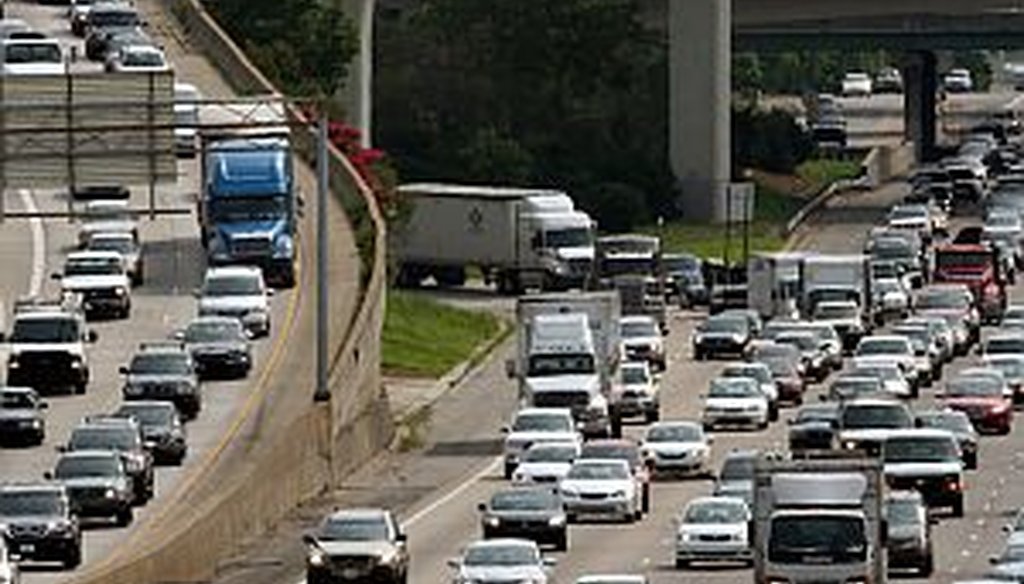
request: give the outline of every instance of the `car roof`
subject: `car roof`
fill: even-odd
[[[74,450],[61,453],[59,459],[70,458],[76,459],[79,458],[111,458],[121,460],[121,454],[116,451],[100,449],[85,449],[81,450]]]
[[[262,276],[262,271],[259,267],[251,266],[219,266],[217,267],[208,267],[204,276],[208,278],[214,277],[231,276]]]
[[[886,435],[886,439],[899,438],[942,438],[955,439],[955,435],[951,431],[939,428],[904,428],[902,429],[892,429],[887,431]]]
[[[906,337],[901,335],[887,334],[881,334],[877,335],[873,335],[867,336],[862,338],[860,342],[877,341],[907,341]]]
[[[0,490],[8,492],[15,491],[33,492],[46,491],[54,491],[60,493],[65,493],[65,488],[60,482],[40,481],[31,481],[27,482],[6,482],[0,483]]]
[[[748,507],[746,503],[742,498],[730,496],[721,496],[708,495],[691,498],[686,504],[684,508],[688,508],[692,506],[712,504],[727,504],[740,505],[744,507]]]
[[[571,410],[567,408],[543,407],[529,407],[527,408],[523,408],[517,411],[515,415],[517,417],[521,415],[548,415],[571,416]]]
[[[471,543],[466,548],[480,548],[501,547],[516,546],[537,548],[537,545],[535,541],[517,538],[490,538],[492,539],[478,540]]]
[[[886,497],[887,500],[912,500],[921,503],[923,506],[923,497],[920,491],[910,489],[904,490],[891,490],[887,492]]]
[[[92,250],[70,252],[66,257],[66,262],[73,262],[77,260],[90,260],[94,259],[99,260],[121,260],[123,256],[118,252],[114,251]]]
[[[629,323],[644,323],[657,324],[657,321],[653,317],[644,315],[627,315],[619,317],[620,324]]]
[[[0,386],[0,393],[17,394],[26,394],[31,395],[38,396],[38,392],[34,389],[30,387],[14,386]]]
[[[117,411],[125,410],[151,408],[165,409],[172,410],[176,410],[176,408],[172,402],[160,400],[128,400],[130,401],[125,401],[120,404]]]
[[[598,465],[610,465],[623,466],[629,469],[629,462],[623,459],[617,458],[579,458],[573,462],[573,466]]]
[[[390,514],[388,510],[380,508],[344,508],[335,510],[327,516],[328,520],[368,519],[386,519]]]

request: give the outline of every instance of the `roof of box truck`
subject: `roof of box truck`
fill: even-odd
[[[851,506],[860,504],[868,488],[868,480],[864,473],[853,472],[791,473],[781,472],[772,475],[772,491],[775,503],[779,506]]]
[[[425,183],[406,183],[398,186],[398,191],[407,194],[429,194],[437,196],[487,198],[496,199],[518,199],[526,197],[545,196],[566,196],[564,192],[554,189],[476,185],[433,183],[423,182]]]

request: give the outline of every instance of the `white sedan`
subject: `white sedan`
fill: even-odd
[[[855,96],[868,97],[872,94],[873,88],[873,83],[870,76],[866,73],[862,72],[848,72],[841,81],[841,92],[844,97],[850,97]]]
[[[733,497],[700,497],[689,501],[679,518],[676,540],[675,565],[680,569],[689,567],[692,562],[715,561],[737,561],[745,563],[752,563],[753,559],[751,548],[748,541],[748,525],[751,515],[747,505],[742,499]]]
[[[554,442],[546,443],[542,442],[531,446],[521,455],[519,464],[515,469],[512,478],[513,482],[519,484],[550,483],[557,483],[566,476],[574,461],[580,456],[580,445],[575,442]]]
[[[641,445],[641,449],[646,461],[653,473],[677,473],[696,474],[705,470],[709,458],[712,439],[706,435],[699,423],[686,421],[668,421],[655,424],[648,429]]]
[[[165,54],[161,49],[150,45],[127,45],[109,56],[105,66],[107,72],[164,72],[170,70]]]
[[[582,516],[609,516],[621,518],[627,523],[631,523],[641,518],[642,511],[640,490],[628,462],[620,459],[585,459],[576,461],[560,484],[560,490],[568,518],[571,522]]]
[[[709,391],[704,400],[703,424],[705,429],[711,429],[723,425],[745,425],[763,429],[767,427],[769,422],[769,404],[757,381],[751,378],[717,378],[712,381]]]
[[[542,556],[536,543],[529,540],[508,538],[478,541],[467,546],[461,557],[449,561],[449,565],[457,570],[456,583],[495,582],[529,582],[535,584],[545,584],[549,581],[548,572],[553,562]]]

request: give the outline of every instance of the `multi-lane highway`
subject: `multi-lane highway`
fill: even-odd
[[[54,447],[67,440],[71,428],[87,415],[113,412],[121,400],[122,381],[118,371],[142,341],[166,340],[171,333],[197,314],[194,293],[204,272],[204,255],[199,243],[195,213],[140,220],[140,234],[145,248],[146,282],[133,290],[133,309],[130,319],[90,323],[100,340],[88,348],[93,378],[86,395],[48,397],[46,444],[38,447],[0,449],[0,481],[28,481],[41,479],[45,470],[51,470],[57,455]],[[146,522],[159,514],[167,501],[175,499],[208,464],[211,455],[224,449],[227,433],[247,404],[257,381],[266,376],[269,358],[294,312],[298,290],[275,295],[272,310],[276,334],[253,345],[256,365],[247,380],[206,383],[204,409],[199,418],[188,424],[189,457],[181,467],[158,467],[156,474],[156,497],[144,507],[136,510],[135,523],[127,528],[91,527],[85,531],[82,570],[92,567],[144,531]],[[49,275],[60,269],[64,257],[76,242],[77,224],[61,220],[18,220],[8,220],[0,226],[0,298],[7,323],[15,299],[25,295],[56,292],[58,285]],[[7,1],[7,16],[24,19],[34,28],[57,38],[83,56],[82,41],[70,35],[64,7]],[[198,183],[198,161],[181,160],[178,183],[158,186],[157,197],[160,207],[194,209]],[[66,209],[66,194],[59,190],[39,189],[5,193],[8,209],[58,211]],[[165,37],[165,46],[172,60],[183,65],[176,71],[177,79],[197,84],[206,96],[229,96],[224,83],[215,75],[191,75],[190,58]],[[24,579],[29,584],[67,580],[71,574],[50,568],[27,567]],[[133,189],[132,207],[145,208],[148,196],[144,188]],[[74,66],[76,70],[100,69],[102,65],[81,61]]]

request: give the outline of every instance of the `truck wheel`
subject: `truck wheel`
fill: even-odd
[[[645,419],[646,423],[650,424],[656,422],[660,420],[660,408],[656,408],[646,412]]]
[[[952,515],[955,517],[963,517],[964,513],[963,500],[962,496],[955,500],[952,506]]]
[[[933,556],[930,552],[925,558],[923,563],[919,569],[920,576],[927,578],[931,576],[934,571],[934,561]]]
[[[118,511],[115,517],[116,523],[119,527],[125,527],[131,524],[133,517],[133,511],[131,507],[127,507]]]
[[[689,561],[677,558],[675,561],[675,569],[680,570],[689,569],[690,565]]]
[[[65,569],[76,569],[81,563],[81,544],[79,541],[67,554],[64,558],[62,563]]]
[[[650,509],[650,488],[649,484],[644,484],[642,491],[641,502],[641,513],[649,513]]]
[[[611,438],[622,438],[622,420],[620,416],[616,415],[611,421]]]
[[[84,395],[87,389],[86,382],[77,382],[73,387],[73,393],[77,395]]]
[[[556,551],[567,551],[568,547],[568,539],[567,530],[563,530],[559,535],[556,540],[554,544]]]
[[[513,473],[515,469],[515,465],[507,462],[504,465],[504,470],[503,475],[505,480],[508,480],[512,478]]]

